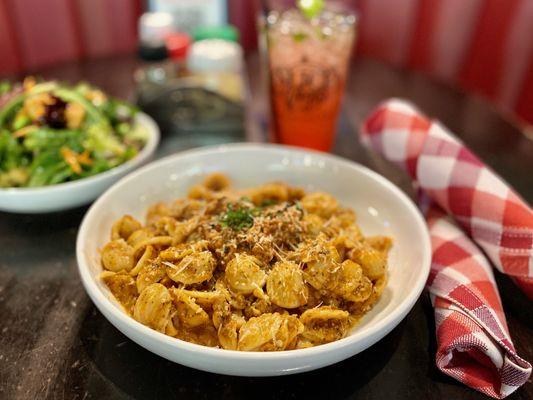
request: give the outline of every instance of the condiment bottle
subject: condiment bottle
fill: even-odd
[[[234,42],[238,42],[239,38],[239,33],[237,29],[232,25],[223,25],[219,26],[201,26],[194,29],[192,33],[192,37],[195,42],[207,39],[221,39]]]
[[[190,74],[195,78],[195,82],[209,90],[216,92],[238,103],[242,103],[244,99],[243,54],[241,46],[237,43],[221,39],[206,39],[194,43],[191,47],[187,57],[187,68]]]
[[[165,41],[166,45],[167,52],[170,59],[173,62],[175,70],[175,77],[179,78],[187,75],[186,64],[186,59],[188,51],[191,45],[191,39],[188,34],[179,32],[167,36]]]
[[[166,37],[174,32],[172,15],[160,12],[153,13],[145,13],[140,17],[138,25],[139,39],[138,54],[142,62],[136,70],[134,74],[134,80],[136,84],[136,101],[141,107],[152,102],[158,97],[160,92],[164,89],[165,83],[174,76],[174,65],[169,61],[165,41]]]

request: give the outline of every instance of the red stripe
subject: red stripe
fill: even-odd
[[[495,98],[499,90],[504,64],[503,60],[505,56],[504,50],[510,28],[516,11],[519,7],[521,0],[486,0],[470,45],[470,49],[463,63],[463,67],[460,76],[460,82],[465,88],[479,91],[491,98]]]
[[[533,52],[532,50],[529,60],[529,66],[526,74],[523,81],[522,85],[522,89],[520,94],[516,103],[515,110],[520,117],[533,124]]]
[[[229,23],[235,25],[238,29],[240,33],[240,40],[241,44],[245,50],[255,49],[257,46],[257,21],[258,5],[256,1],[244,0],[228,0],[228,17]]]
[[[16,28],[23,60],[23,68],[32,70],[54,63],[77,59],[77,51],[75,41],[73,37],[74,27],[69,15],[66,0],[9,0],[8,5],[12,11],[13,23]]]
[[[131,0],[115,0],[112,2],[104,2],[105,17],[111,36],[109,39],[112,44],[113,51],[119,53],[127,53],[133,51],[136,45],[136,36],[135,32],[130,21],[135,20],[135,11]]]
[[[363,54],[382,59],[396,65],[404,65],[408,57],[409,49],[414,30],[419,0],[395,0],[394,2],[387,0],[378,0],[370,1],[366,0],[360,4],[361,14],[359,32],[361,41],[359,49]]]
[[[106,6],[105,0],[92,0],[89,2],[82,0],[77,0],[80,17],[80,24],[86,49],[86,53],[88,57],[99,57],[108,55],[113,53],[113,41],[110,27],[111,21],[108,23],[107,15],[109,12]]]
[[[362,17],[365,15],[367,6],[367,0],[360,0],[358,4],[359,20],[358,19],[357,34],[355,48],[356,52],[362,52],[364,47],[368,39],[366,37],[366,30],[362,28],[365,26],[365,19]]]
[[[435,32],[436,25],[442,1],[438,0],[428,0],[424,1],[419,1],[416,21],[416,25],[410,49],[410,56],[408,62],[409,66],[413,68],[428,72],[432,72],[432,51],[434,44],[432,39]]]
[[[132,21],[133,27],[133,31],[135,32],[135,36],[137,39],[138,35],[138,20],[139,18],[145,10],[145,5],[143,0],[133,0],[133,13],[134,17]]]
[[[20,51],[20,45],[18,36],[13,24],[13,19],[10,6],[9,8],[4,0],[0,0],[0,73],[5,74],[9,74],[17,72],[22,68],[22,59]]]
[[[86,50],[81,31],[81,20],[80,16],[79,7],[75,0],[67,0],[66,2],[68,14],[69,14],[72,21],[73,29],[73,37],[76,47],[78,58],[82,58],[86,56]]]

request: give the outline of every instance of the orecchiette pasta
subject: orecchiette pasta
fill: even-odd
[[[115,239],[106,244],[102,250],[101,256],[103,265],[106,270],[117,272],[122,270],[129,271],[134,267],[134,249],[123,239]]]
[[[250,190],[249,196],[253,203],[257,205],[263,204],[266,202],[282,202],[287,201],[289,195],[288,186],[280,183],[270,183]]]
[[[111,233],[111,238],[112,240],[121,238],[127,240],[132,233],[142,228],[142,224],[130,215],[125,215],[113,225]]]
[[[208,324],[210,320],[209,316],[203,308],[196,303],[195,299],[187,294],[177,290],[173,291],[177,311],[176,315],[177,315],[182,325],[187,328],[196,328],[196,327]]]
[[[239,331],[243,323],[236,317],[232,316],[221,323],[218,330],[218,337],[221,347],[232,350],[237,350],[238,346],[238,339]]]
[[[138,294],[134,278],[130,274],[123,272],[116,273],[109,271],[103,272],[101,277],[115,297],[122,305],[126,311],[130,314],[132,313]]]
[[[311,193],[304,196],[301,201],[303,207],[308,213],[315,214],[323,218],[329,219],[335,212],[338,208],[338,204],[336,199],[332,196],[326,193],[317,192]]]
[[[159,283],[154,283],[143,289],[135,303],[133,315],[136,320],[154,329],[164,333],[167,329],[167,325],[172,324],[170,317],[171,307],[172,309],[172,298],[167,288]]]
[[[167,274],[169,278],[178,283],[189,284],[201,283],[210,279],[216,266],[216,261],[210,251],[202,251],[200,252],[195,252],[182,258],[179,263],[175,264],[169,262],[165,262]]]
[[[214,173],[209,175],[204,179],[203,184],[208,190],[216,192],[229,188],[230,184],[230,180],[227,176],[221,173]]]
[[[284,262],[283,261],[275,264],[269,274],[267,280],[267,293],[272,303],[280,307],[291,309],[305,305],[307,303],[308,291],[302,272],[299,266],[292,262]]]
[[[137,262],[135,266],[130,272],[131,275],[136,276],[155,256],[156,252],[153,246],[149,245],[145,248],[145,249],[143,254]]]
[[[292,349],[295,345],[297,336],[303,332],[304,328],[302,323],[296,316],[276,313],[271,314],[267,313],[260,316],[250,318],[241,328],[239,332],[238,349],[246,351],[275,351]]]
[[[387,259],[387,255],[365,244],[362,244],[351,250],[349,254],[350,259],[360,264],[366,276],[372,279],[377,279],[384,275],[386,271]]]
[[[346,336],[356,323],[379,299],[387,285],[387,257],[393,241],[385,236],[365,237],[357,225],[355,212],[341,206],[333,196],[320,192],[307,193],[302,189],[277,182],[242,190],[232,189],[229,177],[215,172],[190,189],[188,196],[168,204],[158,203],[148,209],[144,225],[132,216],[126,215],[112,225],[110,240],[101,250],[102,280],[130,316],[151,328],[176,338],[202,345],[242,351],[273,351],[290,350],[314,346],[341,339]]]
[[[328,306],[324,306],[307,310],[301,315],[300,320],[304,324],[303,337],[312,343],[315,344],[325,343],[341,339],[345,336],[350,325],[348,312]]]
[[[130,246],[134,247],[140,244],[141,243],[146,241],[151,238],[155,235],[153,230],[149,228],[142,228],[138,230],[137,230],[130,234],[131,235],[127,238],[127,242]]]
[[[154,283],[157,283],[167,276],[164,268],[160,262],[148,262],[141,268],[136,277],[136,285],[139,293],[143,291],[144,288]]]
[[[344,260],[337,268],[335,272],[335,276],[330,287],[333,292],[339,296],[349,301],[360,302],[364,301],[370,297],[372,290],[372,283],[368,277],[364,275],[361,267],[357,264],[350,260]]]
[[[250,256],[246,254],[235,254],[234,258],[229,262],[225,270],[225,274],[226,280],[233,290],[245,294],[250,294],[254,292],[254,290],[261,290],[266,281],[266,274],[260,266],[260,262],[254,256]]]

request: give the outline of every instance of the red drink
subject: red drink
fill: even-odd
[[[267,33],[268,59],[270,74],[270,92],[272,119],[271,128],[275,140],[285,144],[301,146],[326,151],[330,150],[334,139],[337,118],[344,89],[349,58],[353,47],[354,31],[354,17],[331,12],[324,12],[318,17],[308,20],[296,10],[289,10],[280,14],[272,13],[268,16],[266,25]]]

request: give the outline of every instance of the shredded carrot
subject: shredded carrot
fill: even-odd
[[[16,131],[12,133],[12,135],[14,138],[18,138],[26,136],[29,133],[37,128],[35,125],[30,125]]]
[[[89,166],[93,164],[93,161],[90,157],[90,155],[88,151],[86,149],[85,151],[77,156],[77,159],[80,164],[83,165]]]
[[[62,147],[60,151],[62,156],[65,161],[70,167],[74,173],[79,174],[82,172],[82,169],[79,162],[78,161],[78,154],[69,148],[67,147]]]

